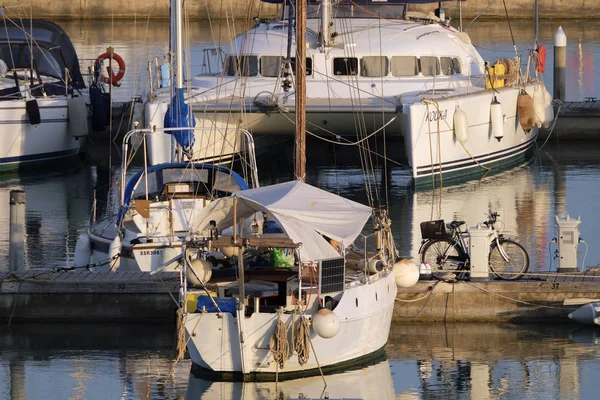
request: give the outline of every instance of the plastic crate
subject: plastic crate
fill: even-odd
[[[420,224],[422,239],[441,239],[448,238],[448,234],[446,233],[444,220],[435,220],[433,221],[425,221]]]

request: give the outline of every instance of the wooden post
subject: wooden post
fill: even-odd
[[[553,84],[554,86],[553,95],[554,99],[558,99],[563,102],[565,101],[566,87],[566,54],[567,38],[561,26],[559,27],[555,34],[554,41],[554,80]]]
[[[306,2],[302,0],[296,0],[296,7],[296,88],[295,92],[296,110],[296,150],[295,155],[296,163],[295,174],[297,179],[305,180],[306,171],[306,158],[305,107],[306,90],[305,81],[306,55]]]
[[[25,223],[25,192],[21,190],[12,190],[10,193],[10,220],[9,235],[10,239],[9,256],[9,271],[14,272],[24,271],[25,269],[24,261]]]

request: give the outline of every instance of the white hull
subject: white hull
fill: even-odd
[[[0,102],[0,123],[3,127],[0,143],[0,168],[16,168],[20,165],[27,163],[48,160],[76,155],[79,151],[81,141],[72,136],[68,124],[68,113],[67,98],[56,99],[52,98],[38,98],[37,101],[40,109],[41,121],[40,125],[31,125],[28,118],[24,100],[7,100]]]
[[[305,374],[318,374],[318,368],[329,368],[359,360],[383,350],[388,338],[397,288],[393,272],[389,271],[373,276],[367,285],[357,281],[347,285],[342,297],[334,310],[340,322],[339,332],[334,337],[327,339],[318,336],[312,329],[310,334],[312,345],[308,362],[301,366],[296,355],[292,355],[286,362],[284,368],[278,369],[269,349],[269,343],[277,321],[277,313],[255,313],[241,321],[227,313],[220,315],[213,313],[188,313],[185,320],[186,338],[189,354],[195,366],[214,374],[254,375],[255,379],[263,374],[265,379],[274,378],[277,372],[280,379]],[[294,314],[285,314],[281,318],[289,329]],[[240,328],[243,332],[243,344],[240,339]]]
[[[503,130],[504,136],[499,140],[493,136],[490,109],[493,95],[492,91],[482,91],[462,96],[442,98],[434,98],[437,104],[420,102],[403,105],[403,111],[406,125],[405,136],[405,146],[413,177],[418,182],[431,183],[431,175],[459,175],[464,176],[472,172],[485,173],[487,168],[506,163],[523,156],[533,145],[538,133],[538,126],[526,133],[521,127],[517,113],[517,99],[521,90],[517,86],[497,89],[496,96],[501,105],[504,116]],[[457,106],[466,113],[468,124],[468,139],[463,145],[455,138],[453,117]],[[526,90],[532,94],[534,85],[529,85]]]

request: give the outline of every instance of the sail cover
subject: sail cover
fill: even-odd
[[[372,213],[371,208],[320,189],[298,180],[234,193],[237,198],[236,218],[251,218],[258,212],[266,213],[280,225],[286,235],[296,243],[302,243],[299,250],[301,259],[306,262],[338,257],[340,256],[321,235],[334,239],[346,246],[354,242]],[[225,197],[210,203],[202,210],[194,225],[195,231],[204,232],[209,226],[211,220],[216,221],[219,232],[234,225],[234,197]]]

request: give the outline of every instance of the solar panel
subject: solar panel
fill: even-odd
[[[333,258],[319,261],[320,266],[319,273],[321,293],[327,293],[343,291],[345,278],[345,271],[344,258]]]

